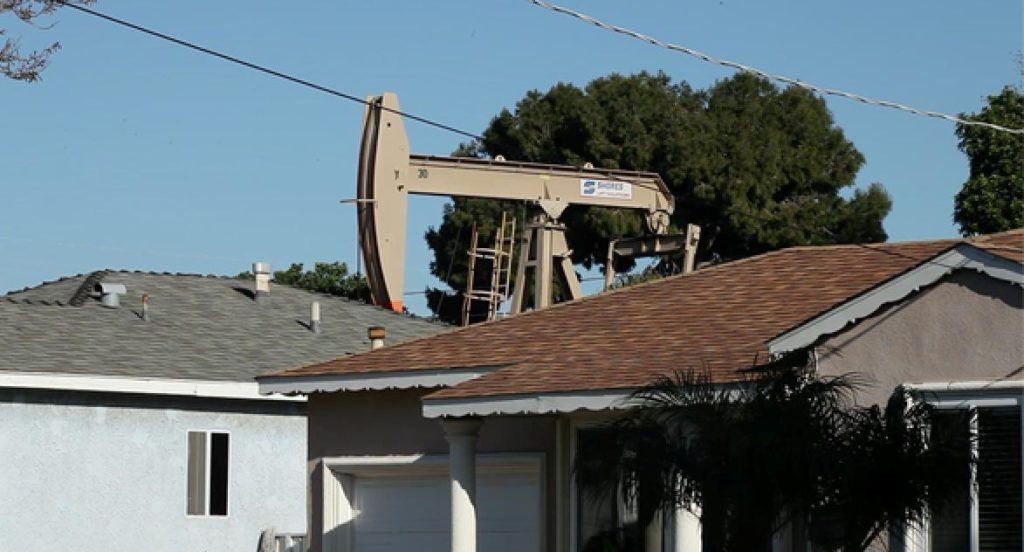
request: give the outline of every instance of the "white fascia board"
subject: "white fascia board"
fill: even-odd
[[[529,414],[569,413],[583,410],[594,411],[626,409],[631,407],[632,390],[611,390],[605,391],[508,395],[488,397],[437,399],[424,399],[423,404],[423,416],[427,418]]]
[[[910,383],[902,385],[911,395],[937,408],[944,409],[956,409],[972,407],[1008,407],[1024,405],[1024,380],[994,380],[990,381],[961,381]]]
[[[994,380],[990,381],[954,381],[942,382],[908,383],[903,386],[909,390],[913,391],[937,393],[952,392],[972,392],[995,391],[1015,390],[1024,392],[1024,380]]]
[[[233,399],[267,401],[305,401],[303,397],[268,396],[260,394],[256,382],[242,382],[148,378],[19,372],[0,372],[0,388],[9,388],[97,392],[196,397],[218,399]]]
[[[855,322],[871,315],[887,304],[900,301],[924,287],[931,285],[957,269],[973,269],[997,279],[1024,286],[1024,267],[1019,263],[1006,259],[965,243],[922,263],[915,268],[858,296],[771,340],[767,343],[770,354],[777,355],[810,346],[823,336],[835,334]]]
[[[500,367],[473,367],[475,368],[391,371],[385,372],[338,374],[315,376],[289,377],[276,377],[259,380],[259,393],[307,394],[320,392],[382,390],[398,390],[405,389],[450,387],[476,378],[498,369]]]

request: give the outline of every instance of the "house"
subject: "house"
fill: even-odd
[[[356,302],[281,285],[260,290],[258,303],[252,281],[195,275],[104,270],[60,279],[0,296],[0,514],[5,550],[256,551],[262,530],[274,528],[280,533],[304,533],[306,514],[305,494],[306,406],[304,398],[260,396],[252,376],[283,365],[299,366],[368,349],[367,327],[384,326],[394,341],[436,333],[443,326]],[[309,320],[312,302],[319,302],[322,320],[316,333]]]
[[[323,552],[393,550],[473,552],[577,552],[595,531],[614,521],[611,509],[581,498],[570,475],[578,444],[593,437],[592,426],[626,407],[632,390],[676,370],[706,370],[720,383],[736,382],[743,370],[791,351],[806,350],[821,374],[861,372],[874,381],[857,399],[865,404],[882,400],[905,383],[920,397],[955,414],[966,411],[979,415],[959,419],[978,435],[979,455],[1003,455],[999,473],[989,473],[953,520],[913,529],[895,547],[913,550],[1021,550],[1021,406],[1024,399],[1024,311],[1022,307],[1024,232],[1018,230],[969,240],[789,248],[488,323],[450,331],[371,352],[279,372],[259,378],[261,392],[308,393],[309,538],[312,549]],[[686,511],[669,514],[663,534],[648,541],[647,550],[700,551],[699,523]]]

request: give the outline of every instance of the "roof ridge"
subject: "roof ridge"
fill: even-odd
[[[426,316],[418,316],[410,312],[400,312],[358,299],[354,299],[340,295],[335,295],[324,291],[312,290],[301,288],[293,284],[286,284],[279,282],[273,282],[273,286],[280,286],[309,294],[351,303],[359,308],[366,307],[404,317],[404,319],[413,319],[426,322],[440,326],[448,327],[453,325],[437,320],[431,319]],[[233,277],[222,277],[234,280],[240,280]]]
[[[939,239],[931,239],[913,240],[893,242],[884,242],[829,244],[813,245],[795,245],[771,251],[773,252],[811,250],[863,248],[884,248],[923,245],[938,245],[946,243],[961,243],[967,241],[965,238],[941,238]]]
[[[61,276],[54,280],[48,280],[33,286],[28,286],[19,290],[13,290],[7,293],[19,293],[41,288],[47,285],[70,279],[86,277],[69,300],[44,300],[51,303],[75,306],[82,306],[99,280],[120,274],[131,275],[182,277],[244,281],[236,275],[206,273],[178,272],[117,268],[105,268],[86,273]],[[369,308],[407,318],[447,327],[451,325],[442,321],[409,313],[397,312],[390,309],[367,303],[363,301],[321,291],[310,290],[291,284],[275,282],[275,285],[282,286],[312,295],[350,303],[357,306]],[[10,302],[21,302],[27,304],[40,304],[43,300],[35,299],[20,299],[10,298],[5,295],[0,296]]]
[[[62,282],[63,281],[86,276],[86,273],[78,273],[80,274],[68,275],[64,275],[52,280],[45,280],[37,284],[29,286],[25,286],[20,289],[9,290],[3,293],[0,297],[6,297],[10,294],[15,293],[22,293],[39,289],[46,286]]]
[[[68,302],[58,299],[54,300],[48,299],[28,299],[5,296],[0,296],[0,304],[30,305],[39,306],[55,306],[62,307],[71,306]]]
[[[96,285],[110,271],[106,270],[99,270],[91,273],[85,277],[82,283],[68,301],[68,305],[79,307],[83,305]]]
[[[103,269],[109,274],[135,274],[159,276],[190,277],[216,279],[239,279],[235,276],[209,273],[181,272],[147,270],[129,269],[109,269]]]

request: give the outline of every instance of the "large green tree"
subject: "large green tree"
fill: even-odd
[[[964,236],[1001,231],[1024,226],[1024,135],[1001,132],[982,127],[958,124],[956,131],[960,148],[969,158],[970,169],[969,178],[955,198],[954,218]],[[970,119],[997,124],[1012,128],[1024,128],[1024,95],[1021,90],[1007,86],[997,95],[987,97],[987,104],[979,113],[963,116]]]
[[[502,110],[483,133],[483,140],[461,146],[455,155],[487,156],[502,155],[508,159],[577,165],[589,162],[601,167],[659,172],[676,198],[675,227],[694,222],[704,229],[698,260],[733,259],[791,245],[885,241],[882,223],[892,203],[880,184],[845,195],[865,159],[835,124],[824,100],[798,88],[779,89],[767,81],[743,73],[720,81],[706,90],[695,90],[685,83],[674,83],[664,74],[640,73],[632,76],[612,75],[594,80],[583,88],[561,82],[546,92],[531,91],[511,110]],[[475,221],[486,244],[501,206],[495,202],[458,198],[445,210],[442,223],[425,234],[434,255],[431,271],[457,291],[464,290],[469,227]],[[633,212],[608,209],[572,207],[563,216],[574,261],[588,268],[604,262],[608,240],[641,233],[640,217]]]

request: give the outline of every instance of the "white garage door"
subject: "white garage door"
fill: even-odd
[[[389,475],[372,477],[360,476],[354,478],[354,552],[385,552],[410,550],[417,552],[448,552],[450,548],[450,483],[447,475],[408,476]],[[492,552],[530,552],[540,550],[540,479],[538,474],[518,472],[477,473],[478,550]]]

